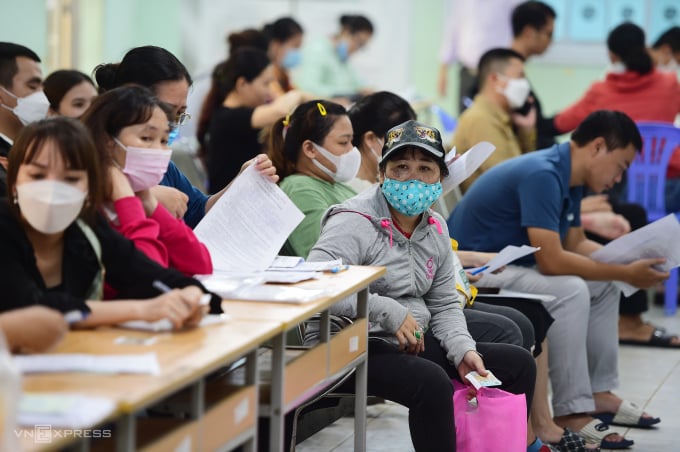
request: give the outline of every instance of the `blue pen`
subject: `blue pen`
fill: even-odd
[[[482,267],[481,267],[474,271],[470,272],[470,275],[474,276],[480,273],[481,273],[489,268],[489,266],[487,265]]]
[[[337,273],[344,270],[348,270],[349,269],[349,265],[346,265],[342,266],[337,266],[331,269],[330,272],[333,273]]]
[[[64,320],[70,325],[79,322],[83,320],[89,316],[89,312],[86,312],[78,310],[74,310],[72,311],[66,312],[64,315]]]

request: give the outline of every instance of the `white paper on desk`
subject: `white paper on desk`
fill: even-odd
[[[602,262],[616,264],[626,264],[642,258],[655,258],[660,257],[665,258],[666,262],[657,268],[662,271],[668,271],[680,265],[680,225],[674,213],[616,239],[591,254],[592,259]],[[620,281],[615,281],[616,285],[620,288],[625,296],[629,296],[639,289]]]
[[[20,400],[17,421],[20,426],[29,427],[40,424],[49,425],[53,428],[88,428],[101,422],[115,410],[115,401],[106,398],[85,396],[81,394],[47,393],[23,393]]]
[[[540,247],[532,247],[528,245],[523,245],[519,247],[514,245],[508,245],[499,252],[496,256],[489,260],[485,266],[489,267],[479,273],[491,273],[508,264],[527,255],[534,253],[540,249]],[[471,269],[465,269],[469,272],[473,272],[484,267],[478,267]]]
[[[271,264],[269,268],[284,268],[289,269],[297,266],[305,261],[304,257],[296,256],[286,256],[278,255]]]
[[[282,267],[270,266],[267,270],[267,272],[285,271],[302,272],[306,272],[339,271],[342,267],[342,259],[335,259],[330,261],[301,262],[293,267]]]
[[[169,332],[175,330],[170,320],[166,319],[162,319],[162,320],[151,322],[140,320],[127,321],[116,325],[117,327],[136,330],[154,332]],[[226,314],[209,314],[204,316],[198,326],[198,327],[202,327],[224,322],[231,318]]]
[[[304,215],[278,186],[263,176],[251,165],[236,178],[230,187],[208,212],[194,230],[195,234],[206,246],[210,253],[215,271],[238,271],[243,272],[264,270],[271,264],[289,235],[302,220]]]
[[[62,354],[51,354],[17,355],[12,357],[22,374],[39,373],[82,372],[108,374],[149,374],[156,375],[160,373],[160,367],[155,353],[119,355]]]
[[[474,145],[466,152],[457,156],[455,146],[451,151],[446,154],[445,159],[446,164],[449,170],[449,175],[442,180],[443,195],[447,193],[453,189],[475,172],[479,167],[496,149],[494,145],[488,142],[483,141]]]

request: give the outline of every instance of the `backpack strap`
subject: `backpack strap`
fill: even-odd
[[[76,222],[92,247],[97,257],[98,265],[98,270],[85,296],[86,300],[102,300],[103,298],[104,275],[105,271],[101,258],[102,253],[100,241],[90,226],[80,219],[77,219]]]

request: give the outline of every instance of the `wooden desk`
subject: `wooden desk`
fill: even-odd
[[[253,406],[249,408],[251,414],[255,413],[258,404],[256,388],[257,384],[256,351],[258,346],[282,332],[282,322],[260,319],[256,321],[232,318],[223,323],[175,333],[152,333],[110,328],[87,331],[71,331],[53,353],[124,354],[156,352],[161,370],[160,375],[102,375],[79,373],[60,373],[29,375],[24,378],[24,391],[45,392],[78,393],[89,396],[106,397],[116,401],[116,411],[106,420],[117,419],[116,448],[120,451],[136,450],[135,413],[156,403],[186,387],[191,387],[191,413],[194,418],[201,418],[205,413],[204,377],[218,369],[241,357],[247,356],[247,385],[252,386]],[[22,442],[22,450],[50,450],[65,446],[61,441],[54,445],[37,443],[26,437]],[[158,339],[153,345],[128,344],[115,344],[114,340],[120,337],[144,339],[154,336]],[[257,416],[253,416],[253,425],[245,434],[237,432],[241,440],[248,441],[251,449],[255,448]]]
[[[366,384],[367,372],[366,365],[367,349],[368,285],[385,274],[385,267],[352,266],[348,270],[335,274],[326,274],[320,279],[297,284],[297,287],[327,289],[329,295],[304,304],[294,304],[224,300],[223,310],[232,317],[240,319],[261,319],[276,320],[283,323],[283,331],[274,338],[272,353],[272,380],[269,404],[260,406],[261,414],[270,414],[270,452],[283,450],[284,422],[285,414],[325,386],[336,377],[351,368],[356,368],[355,389],[355,451],[364,451],[366,439],[366,403],[367,393]],[[292,362],[285,363],[285,352],[286,332],[320,312],[322,314],[320,327],[321,343],[302,354]],[[355,293],[358,297],[357,306],[357,320],[354,325],[330,339],[329,308],[335,303]]]

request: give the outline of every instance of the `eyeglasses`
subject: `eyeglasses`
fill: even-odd
[[[191,118],[191,114],[185,112],[178,114],[176,117],[175,123],[177,126],[181,126],[186,124]]]

